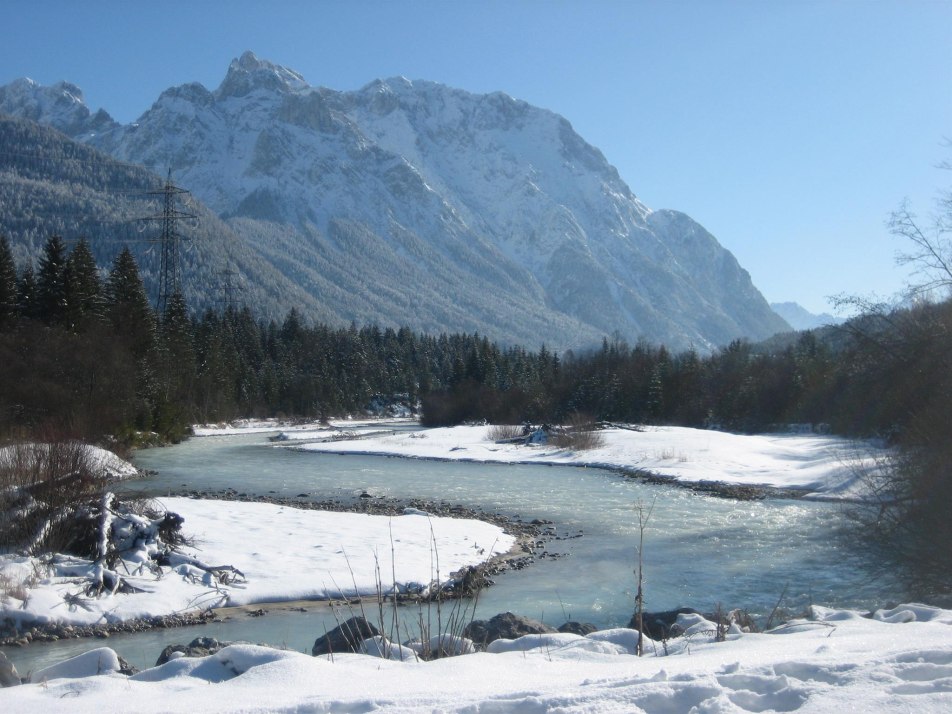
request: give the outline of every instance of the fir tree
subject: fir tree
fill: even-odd
[[[37,289],[35,275],[32,266],[27,265],[23,270],[18,281],[17,290],[17,302],[19,315],[24,319],[37,319],[39,314],[38,310]]]
[[[0,331],[5,331],[10,329],[14,323],[18,312],[17,299],[17,278],[15,265],[10,247],[6,236],[0,236]]]
[[[85,239],[81,239],[71,252],[66,264],[66,304],[67,324],[70,329],[81,330],[92,320],[101,319],[104,315],[104,306],[103,289],[96,264],[88,243]]]
[[[37,312],[40,319],[47,325],[65,325],[67,306],[66,273],[67,260],[65,244],[60,236],[52,236],[45,245],[43,254],[40,259],[36,282]]]
[[[124,337],[137,359],[144,359],[154,349],[156,328],[154,314],[149,304],[145,289],[139,273],[138,265],[128,248],[124,248],[115,260],[106,285],[107,310],[112,326],[116,333]]]

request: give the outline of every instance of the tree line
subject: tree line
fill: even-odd
[[[170,297],[164,315],[152,309],[133,254],[124,248],[107,271],[96,266],[88,242],[80,239],[70,250],[59,236],[48,239],[36,266],[26,265],[18,271],[7,240],[0,237],[0,435],[7,438],[53,432],[100,442],[107,436],[116,443],[134,444],[141,434],[153,432],[162,440],[178,440],[192,423],[221,421],[247,416],[330,417],[396,401],[415,406],[429,393],[481,375],[475,366],[492,363],[494,373],[508,373],[507,382],[542,391],[541,367],[554,359],[545,349],[537,355],[515,347],[504,350],[478,334],[426,336],[407,329],[309,324],[297,309],[291,309],[282,321],[257,319],[250,308],[230,306],[192,316],[181,293]]]
[[[281,322],[258,320],[250,308],[230,306],[192,316],[181,293],[173,296],[161,316],[151,307],[133,255],[123,248],[107,271],[100,271],[85,239],[68,249],[60,237],[48,239],[35,271],[30,264],[17,271],[6,239],[0,239],[0,428],[4,433],[50,426],[97,440],[104,434],[127,437],[135,431],[153,431],[165,438],[179,438],[190,423],[279,415],[320,418],[352,413],[396,398],[408,405],[422,404],[422,421],[431,426],[482,420],[498,423],[563,422],[581,414],[596,420],[703,427],[752,432],[810,423],[843,435],[908,439],[925,414],[941,407],[949,384],[951,303],[924,303],[900,310],[868,312],[839,327],[788,334],[758,345],[739,339],[709,355],[690,350],[678,353],[641,341],[632,346],[619,337],[605,338],[599,348],[578,353],[503,347],[478,334],[426,335],[402,329],[311,324],[293,307]]]

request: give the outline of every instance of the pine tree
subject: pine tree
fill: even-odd
[[[196,380],[196,359],[193,341],[193,327],[189,317],[186,302],[181,292],[176,291],[169,299],[160,324],[157,377],[159,389],[156,398],[154,423],[153,428],[166,437],[177,440],[183,436],[188,425]]]
[[[21,273],[17,286],[17,304],[19,315],[24,319],[37,319],[39,314],[38,307],[36,279],[32,266],[26,266]]]
[[[9,243],[5,236],[0,235],[0,332],[11,329],[16,319],[18,310],[17,289],[17,278],[16,269]]]
[[[193,341],[193,330],[191,321],[189,317],[186,302],[181,292],[176,291],[169,299],[161,323],[161,334],[162,348],[166,356],[170,361],[170,369],[177,373],[173,381],[180,382],[188,372],[194,372],[195,356]]]
[[[61,237],[53,235],[45,244],[43,254],[40,259],[36,282],[37,308],[39,318],[47,325],[63,325],[66,321],[67,300],[66,295],[66,266],[67,262],[65,245]]]
[[[108,278],[106,289],[107,313],[116,333],[124,337],[137,359],[143,359],[154,349],[156,332],[155,316],[150,306],[139,272],[137,263],[128,248],[124,248],[117,257]]]
[[[104,316],[104,304],[103,289],[96,264],[88,243],[85,239],[81,239],[71,252],[66,264],[66,311],[67,325],[71,330],[81,331],[90,321],[100,319]]]

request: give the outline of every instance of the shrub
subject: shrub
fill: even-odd
[[[106,480],[84,444],[71,439],[53,438],[45,441],[16,443],[0,449],[0,550],[21,550],[33,553],[70,550],[85,529],[77,526],[77,522],[93,518],[91,511],[100,498]]]
[[[524,431],[523,427],[519,425],[503,424],[495,424],[491,425],[487,433],[487,440],[494,442],[506,441],[518,438],[524,435]]]
[[[605,441],[603,435],[598,431],[598,427],[594,420],[584,415],[575,414],[561,432],[555,434],[552,438],[553,443],[561,448],[569,449],[575,451],[596,449],[604,446]]]

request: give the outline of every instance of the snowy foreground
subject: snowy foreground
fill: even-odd
[[[909,604],[865,618],[856,613],[815,608],[814,620],[795,621],[767,634],[728,633],[726,642],[712,642],[711,624],[696,618],[685,623],[693,634],[670,642],[667,657],[660,644],[649,643],[646,657],[633,656],[634,630],[610,630],[584,637],[572,635],[545,635],[493,642],[488,653],[471,654],[429,662],[385,660],[367,655],[336,655],[333,659],[246,645],[232,645],[207,658],[180,658],[128,678],[115,672],[119,664],[112,649],[102,648],[34,674],[34,684],[0,690],[0,706],[8,712],[226,712],[494,712],[710,712],[949,712],[952,708],[952,612]]]
[[[746,435],[679,427],[644,427],[640,430],[612,428],[599,431],[604,443],[598,448],[575,452],[548,445],[497,444],[490,440],[490,426],[462,426],[414,431],[386,430],[380,424],[342,421],[323,429],[302,427],[284,430],[282,444],[308,450],[483,462],[569,465],[645,471],[682,482],[719,482],[727,484],[797,490],[809,498],[824,499],[862,498],[864,484],[861,475],[875,472],[883,450],[867,443],[860,444],[833,436],[788,434]],[[210,435],[228,430],[200,429],[197,434]]]

